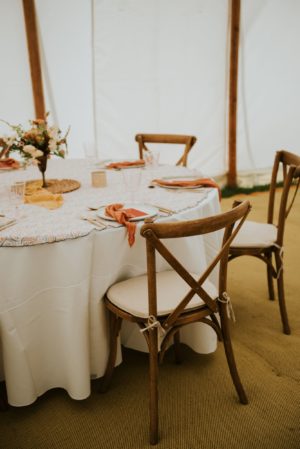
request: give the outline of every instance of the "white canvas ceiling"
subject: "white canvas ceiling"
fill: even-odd
[[[135,157],[138,151],[133,136],[138,132],[187,133],[197,135],[198,141],[189,158],[191,166],[200,168],[209,175],[216,175],[227,171],[228,25],[229,1],[210,0],[36,0],[42,50],[42,60],[47,106],[53,119],[64,129],[71,124],[69,157],[83,157],[83,143],[97,141],[99,156],[104,158]],[[275,150],[285,148],[300,155],[300,140],[298,131],[300,95],[299,83],[300,75],[299,47],[300,43],[300,2],[295,0],[241,0],[241,32],[239,69],[237,150],[238,170],[256,170],[271,167]],[[1,74],[0,117],[14,123],[25,123],[34,113],[22,7],[22,0],[0,0],[0,13],[3,20],[0,30],[0,42]],[[6,126],[0,123],[0,132],[7,132]]]

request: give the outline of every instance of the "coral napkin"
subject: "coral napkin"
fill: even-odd
[[[114,169],[130,167],[140,166],[145,164],[145,161],[142,159],[138,159],[140,160],[130,161],[114,162],[106,165],[106,168],[110,169]]]
[[[4,159],[0,159],[0,168],[3,169],[16,169],[20,168],[20,163],[16,160],[12,158],[6,158]]]
[[[51,210],[61,207],[63,203],[63,198],[61,194],[54,194],[41,187],[41,181],[34,181],[26,185],[26,187],[24,203],[30,204],[34,204],[38,206],[44,207]]]
[[[155,179],[151,182],[158,184],[157,185],[163,186],[178,187],[210,187],[217,188],[219,193],[219,197],[221,201],[221,192],[220,188],[216,182],[213,179],[209,178],[196,178],[198,179],[188,180],[178,180],[174,179],[170,180],[160,179]]]
[[[133,218],[139,217],[145,215],[145,212],[132,208],[128,208],[124,209],[122,204],[117,203],[106,206],[105,211],[105,215],[113,218],[122,225],[126,226],[128,234],[128,242],[131,247],[135,241],[136,223],[129,221],[132,217]]]

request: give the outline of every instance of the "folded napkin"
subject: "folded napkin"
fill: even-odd
[[[145,161],[142,159],[138,159],[140,160],[131,161],[113,162],[109,164],[106,165],[106,168],[111,169],[125,168],[128,167],[140,166],[145,164]]]
[[[128,242],[131,247],[135,241],[136,223],[129,221],[130,219],[146,215],[145,212],[132,208],[123,208],[123,204],[116,203],[106,206],[105,211],[105,215],[113,218],[122,225],[126,226],[128,234]]]
[[[5,159],[0,159],[0,168],[3,169],[16,169],[20,168],[20,163],[16,160],[12,158],[3,158]]]
[[[209,178],[196,178],[198,179],[186,180],[174,179],[170,180],[160,179],[155,179],[151,182],[158,184],[157,185],[163,186],[178,187],[210,187],[217,188],[219,193],[219,197],[221,201],[221,192],[220,188],[216,182],[213,179]]]
[[[39,206],[44,207],[50,210],[58,208],[62,206],[63,202],[63,198],[61,194],[54,194],[41,187],[41,181],[34,181],[26,185],[26,187],[24,203],[30,204],[34,204]]]

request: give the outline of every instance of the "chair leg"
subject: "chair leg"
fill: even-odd
[[[122,318],[119,317],[110,311],[109,310],[110,338],[110,344],[109,355],[105,373],[99,388],[99,393],[105,393],[109,386],[112,376],[114,370],[117,352],[117,347],[118,337],[120,330],[122,322]]]
[[[8,402],[7,393],[6,388],[4,380],[3,382],[0,382],[0,411],[2,412],[8,410],[9,407]]]
[[[237,369],[236,365],[232,346],[231,341],[228,319],[226,313],[225,304],[221,303],[219,308],[223,341],[225,352],[230,373],[240,401],[243,404],[248,404],[248,400],[240,379]]]
[[[283,332],[288,335],[291,334],[290,326],[289,325],[288,318],[285,301],[284,287],[283,270],[282,268],[281,270],[278,279],[277,278],[278,298],[280,311],[282,324],[283,326]],[[283,263],[282,258],[279,253],[276,252],[275,255],[276,264],[277,272],[280,270],[280,267],[283,267]]]
[[[174,335],[173,340],[174,344],[174,348],[175,362],[177,364],[181,364],[182,360],[181,356],[180,343],[180,330],[178,330]]]
[[[273,282],[272,269],[270,265],[267,265],[267,274],[268,286],[269,298],[270,300],[274,300],[275,299]],[[272,264],[272,253],[269,253],[265,255],[269,263]]]
[[[149,363],[150,385],[150,445],[156,445],[158,441],[158,351],[157,330],[156,328],[149,330]]]

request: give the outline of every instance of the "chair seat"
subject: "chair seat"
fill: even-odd
[[[135,316],[145,318],[149,317],[148,300],[147,275],[144,275],[126,280],[115,284],[109,288],[106,295],[111,302],[119,308]],[[183,279],[174,271],[165,271],[157,273],[157,299],[158,317],[167,314],[174,310],[175,308],[189,290],[189,287]],[[210,281],[206,280],[203,284],[205,291],[213,298],[217,298],[218,292],[214,285]],[[197,295],[195,295],[188,304],[186,310],[192,309],[204,304],[204,301]],[[195,279],[200,278],[198,274],[190,273]]]
[[[277,228],[275,225],[262,223],[246,220],[243,225],[239,232],[231,244],[231,248],[253,247],[266,248],[271,246],[276,242],[277,236]]]

